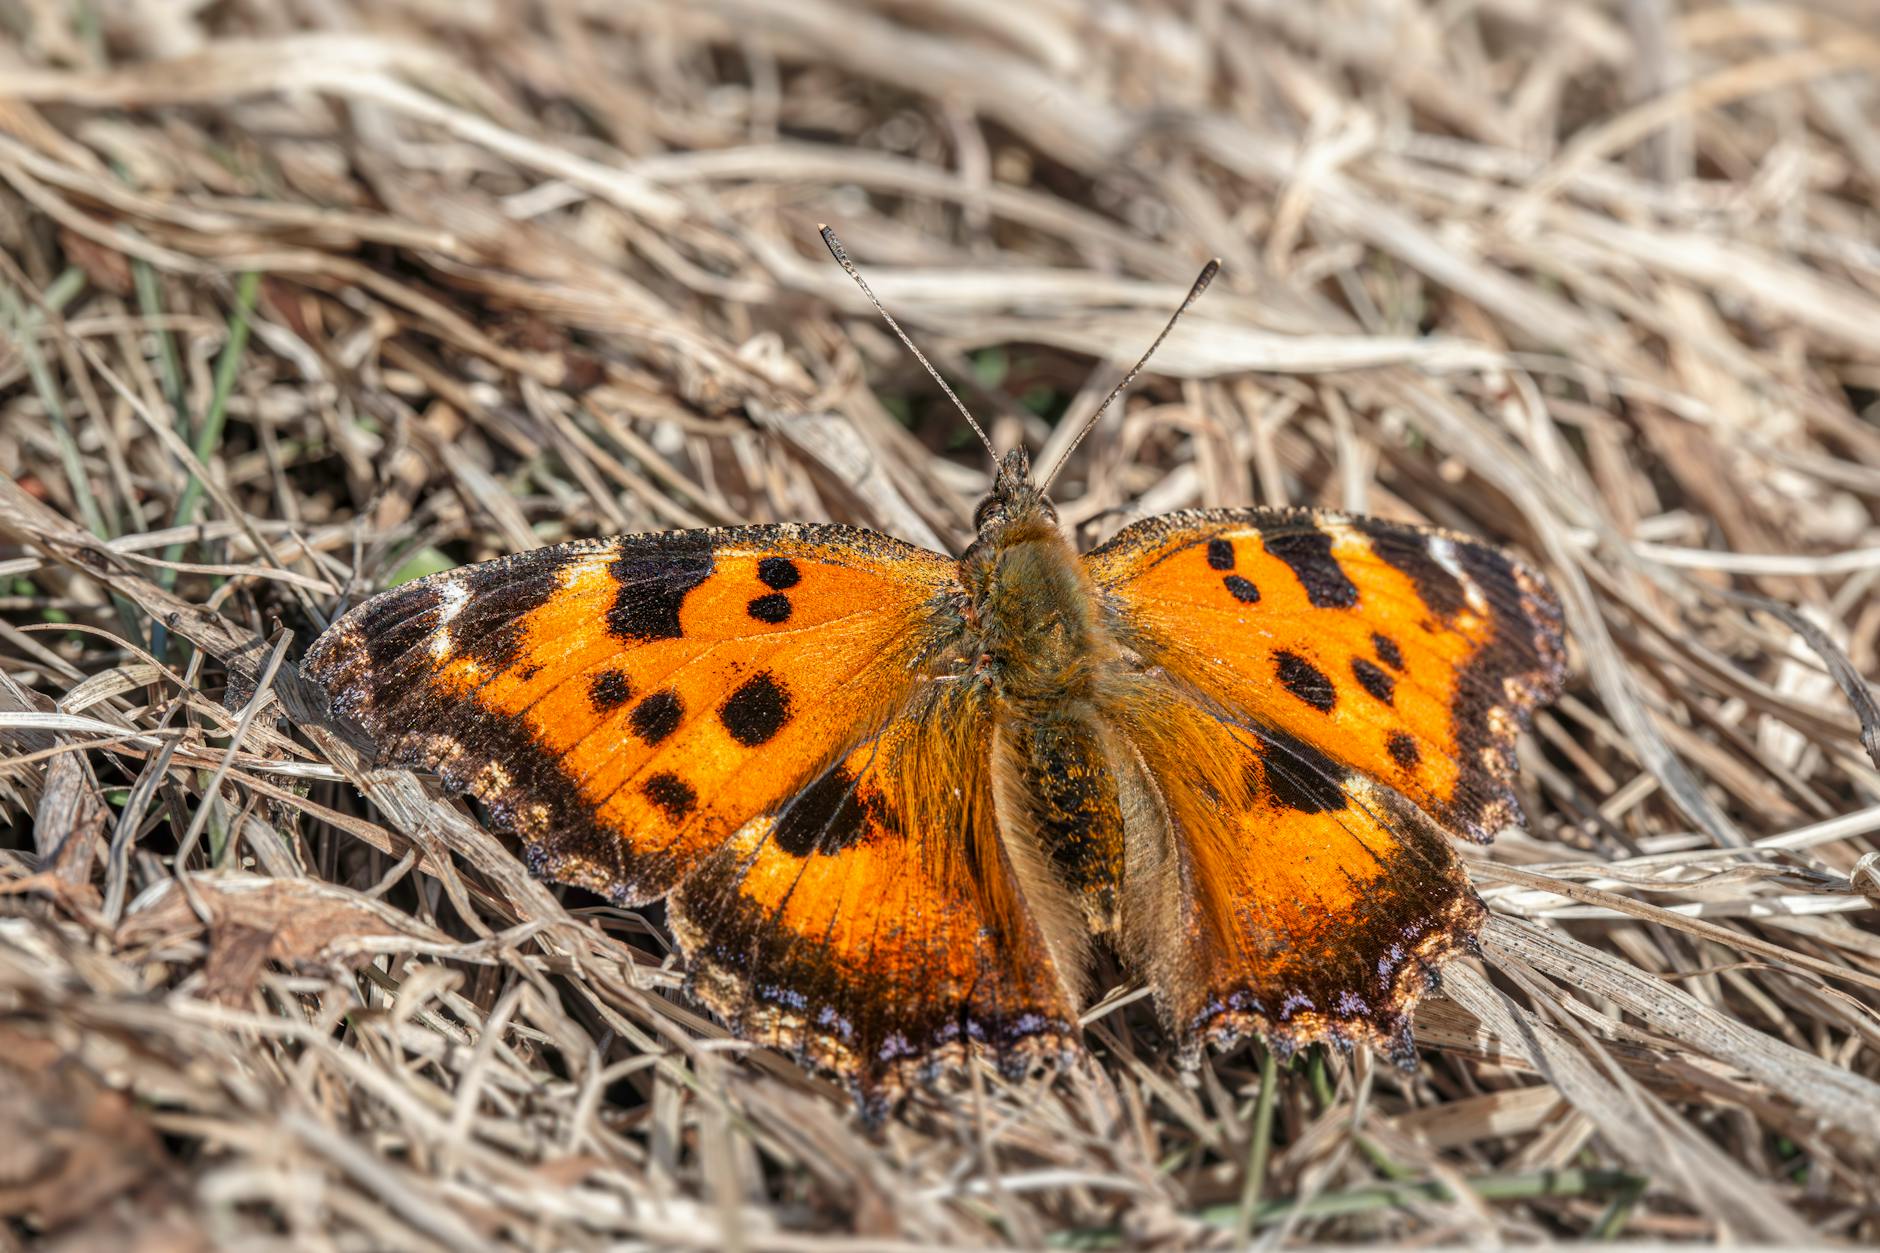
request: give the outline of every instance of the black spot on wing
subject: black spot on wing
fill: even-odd
[[[610,711],[628,702],[632,696],[632,688],[627,676],[622,671],[609,669],[595,674],[590,682],[589,695],[591,705],[598,712]]]
[[[1291,652],[1280,652],[1275,655],[1276,673],[1281,683],[1298,699],[1321,712],[1330,712],[1336,704],[1337,694],[1331,679],[1309,661]]]
[[[629,713],[629,722],[635,734],[649,744],[657,744],[669,736],[677,729],[684,717],[684,705],[678,694],[668,689],[650,694],[641,700]]]
[[[1387,749],[1393,760],[1401,767],[1407,770],[1415,769],[1420,763],[1420,750],[1416,741],[1412,736],[1402,732],[1393,732],[1387,742]]]
[[[1372,644],[1379,660],[1401,673],[1406,668],[1401,650],[1395,640],[1380,633],[1372,633]]]
[[[1223,538],[1213,538],[1208,541],[1206,547],[1206,559],[1210,568],[1219,571],[1228,571],[1234,569],[1235,557],[1232,542]]]
[[[758,567],[758,578],[767,586],[777,591],[783,591],[795,586],[800,582],[800,573],[795,563],[788,558],[768,557],[760,560]]]
[[[1236,600],[1249,605],[1259,603],[1260,593],[1256,585],[1239,575],[1226,575],[1223,581],[1225,588]]]
[[[1263,539],[1266,551],[1290,567],[1306,591],[1310,603],[1316,607],[1349,608],[1357,603],[1360,594],[1332,553],[1333,537],[1322,530],[1312,529],[1274,534]]]
[[[1393,704],[1395,680],[1389,673],[1364,657],[1353,657],[1351,665],[1354,676],[1366,692],[1379,701],[1387,705]]]
[[[790,800],[777,818],[771,837],[781,851],[793,857],[802,858],[814,853],[836,853],[862,839],[870,825],[870,810],[858,796],[856,780],[839,765],[827,771],[808,787]]]
[[[710,547],[702,546],[692,549],[622,555],[609,568],[618,585],[615,603],[606,615],[609,629],[616,637],[634,644],[682,637],[680,614],[686,596],[713,573],[714,564]]]
[[[774,592],[752,599],[747,606],[747,612],[750,617],[770,625],[778,625],[788,620],[791,615],[793,606],[789,598],[783,594]]]
[[[731,694],[720,709],[721,721],[733,738],[745,747],[755,747],[772,739],[789,720],[791,703],[788,693],[769,672],[761,672],[750,677]]]
[[[680,822],[692,813],[696,806],[697,796],[692,786],[670,771],[650,775],[642,785],[642,793],[673,822]]]

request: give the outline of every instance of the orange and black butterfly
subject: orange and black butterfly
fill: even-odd
[[[1167,1027],[1184,1048],[1261,1032],[1283,1049],[1318,1040],[1367,1043],[1411,1063],[1410,1012],[1438,966],[1473,939],[1486,916],[1446,835],[1481,841],[1517,818],[1513,742],[1532,710],[1558,691],[1563,657],[1559,608],[1539,575],[1506,553],[1453,533],[1325,512],[1258,509],[1186,511],[1143,520],[1081,556],[1067,540],[1021,449],[1003,457],[970,546],[955,559],[852,526],[784,524],[646,534],[564,544],[417,580],[358,605],[315,643],[302,670],[329,691],[335,720],[365,734],[388,763],[432,769],[519,837],[537,873],[635,907],[664,897],[694,993],[744,1039],[785,1048],[849,1080],[867,1110],[878,1114],[919,1075],[978,1054],[1015,1073],[1076,1053],[1093,943],[1106,942],[1151,988]]]

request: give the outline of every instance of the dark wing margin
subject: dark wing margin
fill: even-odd
[[[597,808],[587,803],[555,754],[516,713],[477,699],[477,674],[451,675],[451,665],[463,662],[501,676],[522,667],[523,623],[550,603],[567,577],[606,569],[618,555],[612,540],[592,540],[542,548],[414,580],[381,593],[349,611],[315,641],[300,665],[303,676],[323,686],[332,720],[351,740],[374,751],[375,764],[434,771],[451,793],[474,795],[487,806],[497,827],[522,837],[532,870],[549,878],[612,896],[620,886],[665,871],[628,865],[628,845],[604,825]]]

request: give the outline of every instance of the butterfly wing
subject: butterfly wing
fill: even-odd
[[[1138,819],[1128,831],[1122,889],[1122,950],[1156,989],[1164,1011],[1182,1039],[1229,1041],[1254,1030],[1286,1049],[1315,1040],[1364,1041],[1408,1063],[1410,1012],[1439,965],[1478,932],[1485,915],[1448,840],[1399,798],[1281,732],[1242,721],[1166,681],[1147,681],[1113,706],[1110,717],[1132,754],[1121,770]]]
[[[661,896],[742,825],[792,795],[906,702],[926,658],[943,647],[962,595],[953,561],[867,531],[840,527],[759,526],[630,536],[544,548],[403,584],[353,609],[314,644],[301,668],[327,688],[335,715],[359,728],[390,764],[427,768],[486,803],[499,824],[520,836],[538,873],[636,905]]]
[[[1259,1028],[1284,1041],[1361,1038],[1406,1056],[1408,1014],[1430,971],[1477,932],[1485,915],[1443,830],[1482,841],[1520,814],[1513,792],[1514,739],[1532,709],[1558,691],[1563,657],[1558,606],[1539,577],[1505,553],[1452,534],[1372,520],[1286,510],[1179,512],[1132,526],[1085,558],[1113,631],[1143,669],[1111,713],[1136,757],[1126,770],[1149,816],[1130,833],[1123,889],[1124,945],[1157,985],[1177,1026],[1190,1038]]]
[[[1149,664],[1161,667],[1234,712],[1305,742],[1339,763],[1403,793],[1453,833],[1482,842],[1521,816],[1513,791],[1515,738],[1534,706],[1552,699],[1560,684],[1564,655],[1558,604],[1541,578],[1511,555],[1460,535],[1377,520],[1303,511],[1223,510],[1176,512],[1131,526],[1085,558],[1117,636]]]
[[[352,610],[310,649],[302,670],[327,688],[337,720],[355,727],[393,764],[427,768],[486,803],[498,823],[519,835],[537,872],[634,905],[674,892],[669,913],[699,995],[750,1040],[788,1047],[847,1077],[877,1114],[920,1071],[982,1048],[1014,1068],[1074,1046],[1074,1010],[999,844],[989,782],[993,727],[968,685],[934,680],[956,653],[965,599],[954,561],[865,531],[838,527],[772,526],[633,536],[543,549],[404,584]]]
[[[995,736],[984,698],[965,682],[931,683],[877,734],[860,743],[801,792],[744,827],[671,897],[668,916],[689,960],[693,989],[746,1039],[785,1047],[849,1078],[874,1114],[898,1097],[916,1076],[977,1050],[1014,1074],[1075,1048],[1075,1005],[1032,911],[1021,897],[999,833],[988,749]]]

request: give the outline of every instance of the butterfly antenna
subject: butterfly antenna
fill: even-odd
[[[830,227],[819,223],[818,231],[831,254],[864,293],[896,335],[945,393],[986,448],[996,466],[1000,458],[989,438],[959,397],[886,309],[849,258],[843,246]]]
[[[1219,257],[1208,261],[1195,280],[1189,292],[1152,343],[1123,378],[1116,384],[1096,410],[1085,422],[1074,439],[1039,485],[1041,491],[1047,488],[1110,406],[1138,375],[1181,318],[1205,291],[1220,269]]]

